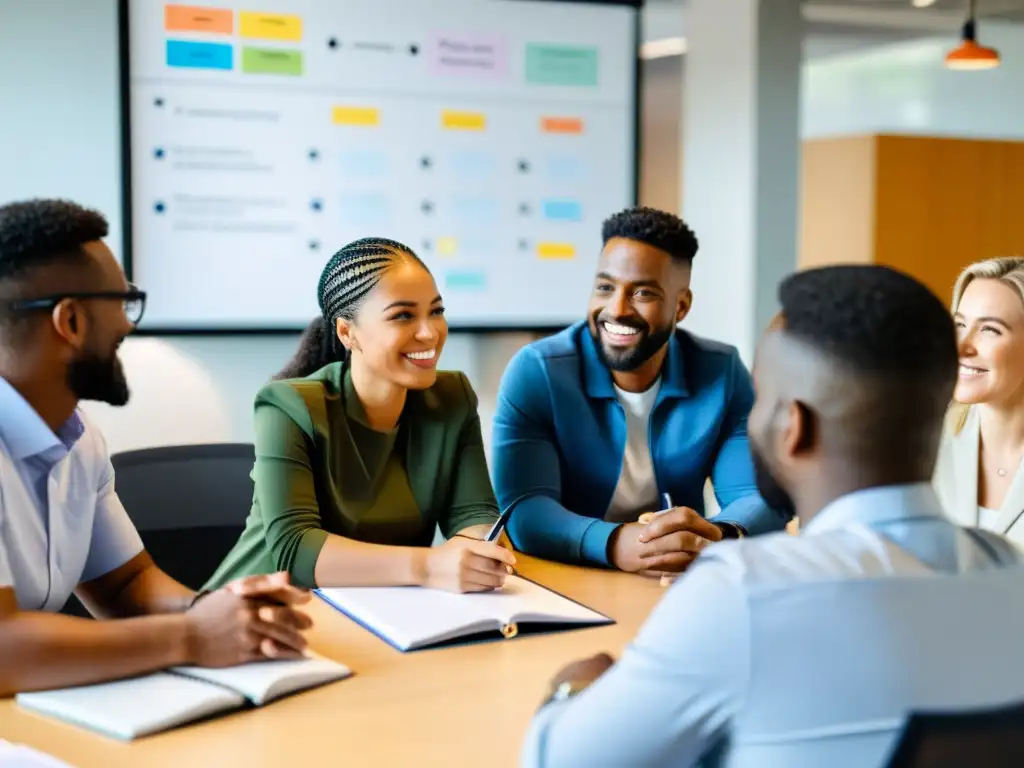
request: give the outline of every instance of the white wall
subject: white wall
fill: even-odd
[[[68,198],[104,211],[112,225],[110,244],[117,251],[121,241],[120,200],[120,129],[117,76],[116,0],[0,0],[0,202],[36,196]],[[87,404],[114,451],[157,445],[227,441],[251,441],[251,406],[256,391],[289,358],[297,342],[297,336],[131,338],[122,346],[122,357],[133,393],[129,406],[118,409],[96,404]],[[524,333],[480,336],[452,335],[442,356],[441,367],[466,371],[480,397],[485,444],[490,445],[491,417],[499,378],[512,354],[529,339]]]

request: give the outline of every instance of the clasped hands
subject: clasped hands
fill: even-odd
[[[620,570],[655,577],[682,572],[690,565],[704,547],[723,538],[722,530],[688,507],[676,507],[657,514],[641,516],[641,522],[624,524],[614,531],[609,544],[609,553],[612,564]]]
[[[279,573],[246,577],[232,582],[222,588],[199,597],[186,613],[186,656],[191,664],[209,667],[225,667],[258,660],[305,658],[307,645],[303,633],[312,626],[312,619],[298,608],[311,600],[310,591],[291,584],[287,573]]]

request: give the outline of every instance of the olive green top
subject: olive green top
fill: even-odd
[[[434,385],[423,391],[410,391],[396,430],[381,433],[369,427],[344,363],[333,363],[303,379],[280,380],[267,384],[255,400],[255,434],[254,497],[250,514],[240,539],[203,590],[210,590],[247,575],[287,571],[295,584],[316,588],[315,565],[329,533],[378,544],[430,546],[437,525],[447,538],[470,526],[493,523],[499,515],[484,454],[476,396],[464,374],[440,371]]]

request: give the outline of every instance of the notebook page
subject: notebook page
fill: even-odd
[[[171,671],[226,687],[243,695],[256,705],[261,705],[274,698],[317,685],[351,676],[349,667],[310,653],[309,658],[300,660],[273,660],[249,663],[225,668],[206,668],[193,666],[175,667]]]
[[[494,616],[473,602],[473,595],[463,595],[434,589],[417,587],[346,587],[318,589],[318,593],[330,603],[402,650],[458,637],[480,631],[499,628]]]
[[[157,673],[150,675],[107,683],[63,689],[17,694],[16,703],[22,708],[70,722],[122,740],[128,740],[163,730],[217,713],[242,707],[246,701],[242,696],[226,689],[177,675]]]
[[[458,594],[433,589],[413,587],[353,588],[319,589],[321,595],[358,621],[369,627],[403,650],[492,629],[516,622],[532,621],[571,624],[606,623],[605,617],[534,583],[516,576],[508,576],[502,589],[480,593]]]
[[[33,749],[24,745],[11,743],[0,739],[0,768],[72,768],[70,765],[47,754]]]
[[[530,621],[573,624],[602,623],[607,621],[606,617],[535,583],[517,576],[508,576],[503,589],[488,593],[481,593],[470,596],[479,606],[479,610],[498,619],[503,623],[524,622]]]

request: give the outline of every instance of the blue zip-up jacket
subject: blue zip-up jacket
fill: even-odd
[[[495,492],[502,510],[514,506],[507,529],[514,546],[525,553],[562,562],[609,565],[608,540],[618,525],[604,520],[620,476],[627,436],[625,414],[616,396],[611,373],[601,359],[584,321],[552,336],[526,346],[515,355],[502,377],[494,421],[492,450]],[[651,414],[649,442],[658,493],[670,493],[673,503],[704,513],[704,484],[710,477],[721,511],[716,520],[740,524],[750,536],[783,529],[786,517],[767,507],[757,492],[746,430],[747,419],[754,397],[751,378],[734,347],[698,338],[678,328],[671,338],[657,398]]]

